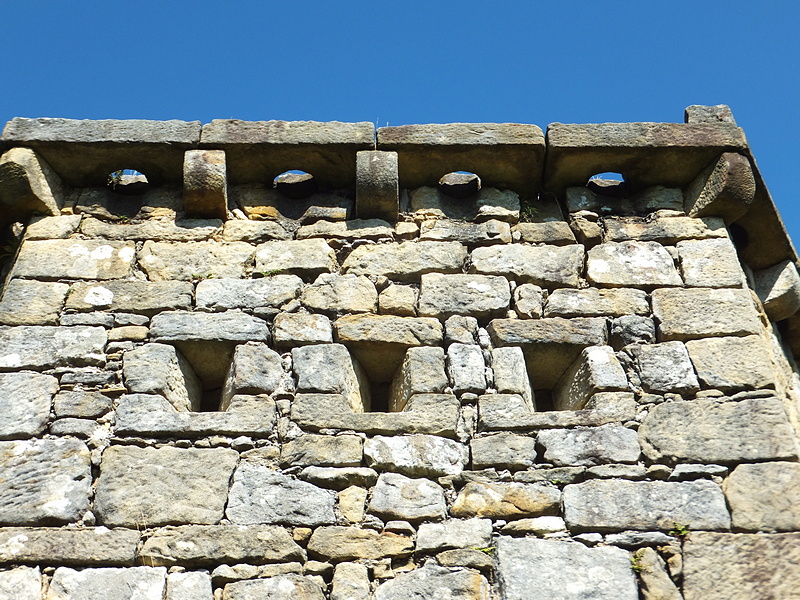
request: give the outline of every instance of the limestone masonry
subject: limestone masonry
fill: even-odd
[[[0,215],[3,279],[0,312],[0,600],[743,600],[800,598],[800,377],[800,283],[796,256],[743,135],[726,106],[691,106],[684,123],[568,124],[471,124],[413,125],[375,129],[371,123],[119,121],[15,118],[5,126],[0,144]],[[619,173],[624,182],[595,175]]]

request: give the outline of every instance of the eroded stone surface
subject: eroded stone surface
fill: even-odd
[[[454,548],[485,548],[491,546],[492,528],[492,523],[490,519],[482,519],[475,518],[463,520],[452,520],[441,523],[424,523],[419,526],[417,541],[417,552],[444,550]]]
[[[188,411],[199,410],[202,391],[200,382],[186,359],[171,345],[154,343],[142,346],[125,353],[123,357],[123,371],[127,388],[133,393],[154,394],[163,395],[178,411]]]
[[[258,246],[255,255],[255,271],[259,273],[271,274],[278,273],[290,273],[306,277],[314,277],[320,274],[334,271],[337,266],[335,254],[332,248],[322,239],[309,239],[307,240],[267,242]]]
[[[244,276],[246,268],[252,264],[253,246],[242,242],[223,242],[205,241],[192,244],[191,251],[187,253],[187,246],[183,243],[160,242],[147,240],[138,254],[139,263],[151,281],[181,280],[186,281],[211,278],[231,278],[240,279]]]
[[[117,312],[128,312],[150,316],[166,310],[185,310],[192,307],[193,287],[190,282],[174,281],[159,281],[155,282],[135,281],[107,281],[100,283],[90,283],[80,282],[73,284],[66,302],[66,309],[83,312],[103,310]]]
[[[25,438],[36,436],[45,429],[49,415],[54,394],[58,391],[58,380],[52,376],[30,373],[9,373],[0,375],[0,439]]]
[[[0,571],[0,597],[16,600],[41,600],[42,588],[42,581],[40,569],[37,567],[33,568],[29,567],[19,567],[6,571]]]
[[[163,567],[93,568],[78,570],[60,566],[55,572],[45,600],[91,600],[95,598],[103,598],[107,600],[162,600],[165,592],[167,570]]]
[[[646,293],[641,290],[620,288],[616,289],[605,289],[588,288],[584,289],[562,289],[554,290],[548,297],[544,312],[544,317],[582,317],[600,316],[645,315],[649,313],[649,305]]]
[[[222,596],[222,600],[249,600],[257,598],[263,598],[271,600],[324,600],[325,596],[319,586],[309,579],[295,574],[286,574],[267,578],[229,583],[225,588]]]
[[[446,598],[454,600],[489,600],[489,585],[486,579],[476,571],[469,569],[450,569],[429,564],[423,567],[401,575],[380,585],[373,596],[375,600],[403,600],[410,597],[429,598]]]
[[[686,347],[699,379],[703,386],[728,392],[749,389],[769,388],[775,386],[775,374],[768,348],[761,337],[753,335],[744,337],[724,337],[693,340],[686,343]]]
[[[538,484],[469,482],[460,492],[450,511],[452,516],[461,518],[482,517],[501,519],[532,517],[549,514],[557,514],[562,493],[557,488]]]
[[[446,506],[444,492],[438,484],[426,479],[412,479],[397,473],[383,473],[379,477],[368,507],[369,512],[387,520],[398,519],[414,522],[422,520],[439,520],[444,518],[446,514]]]
[[[135,256],[135,244],[128,242],[65,239],[55,240],[25,241],[15,262],[13,274],[18,277],[42,279],[88,279],[92,280],[103,279],[119,279],[129,275]]]
[[[133,566],[140,537],[140,532],[133,530],[120,528],[108,529],[104,527],[75,529],[59,528],[37,528],[10,527],[0,529],[0,563],[57,564],[71,566],[93,565],[116,566]]]
[[[337,562],[345,560],[370,559],[404,556],[411,554],[414,549],[414,543],[410,537],[391,533],[379,533],[373,530],[338,526],[320,527],[315,529],[309,540],[307,550],[313,556]]]
[[[419,281],[421,275],[428,273],[460,273],[467,256],[467,249],[459,242],[404,242],[398,245],[381,244],[360,246],[353,251],[342,264],[342,272],[358,275],[383,275],[393,280],[404,282]]]
[[[682,241],[677,244],[681,271],[685,284],[692,287],[708,287],[712,288],[733,287],[743,287],[744,277],[734,245],[728,238],[717,239]]]
[[[736,467],[725,482],[724,490],[731,509],[733,525],[736,530],[777,532],[784,531],[794,531],[800,528],[800,464],[791,462],[769,462],[756,464],[741,464]]]
[[[364,447],[365,457],[369,465],[379,469],[390,469],[411,476],[432,476],[457,475],[462,471],[469,459],[468,451],[465,445],[449,439],[426,435],[410,435],[394,437],[377,436],[365,442]]]
[[[605,463],[632,463],[638,460],[640,453],[637,431],[620,426],[606,425],[598,428],[561,430],[556,429],[543,431],[538,434],[537,442],[545,447],[544,459],[558,466],[587,466]]]
[[[272,275],[257,279],[239,279],[221,278],[205,279],[197,284],[196,301],[198,307],[210,310],[217,311],[239,308],[279,307],[292,300],[298,296],[303,282],[297,275]]]
[[[663,246],[655,242],[642,242],[628,241],[626,242],[610,242],[596,246],[589,251],[587,257],[587,278],[591,283],[607,287],[638,287],[647,289],[657,286],[682,286],[682,280],[675,267],[672,258]]]
[[[0,305],[0,324],[7,325],[53,325],[57,324],[59,314],[63,306],[69,288],[68,284],[60,283],[13,279],[5,287]]]
[[[662,341],[685,340],[716,336],[741,336],[760,333],[761,327],[749,290],[696,288],[689,289],[659,289],[652,292],[653,312],[659,323],[659,336]]]
[[[641,344],[630,347],[629,351],[634,357],[643,388],[647,391],[653,393],[683,393],[690,394],[699,390],[699,383],[685,346],[682,342],[675,341],[658,344]]]
[[[378,295],[374,285],[367,277],[349,274],[341,275],[329,273],[323,273],[317,277],[313,284],[307,287],[301,295],[301,302],[313,312],[321,312],[330,314],[376,312]]]
[[[468,314],[479,319],[503,315],[509,306],[511,297],[508,282],[504,277],[475,275],[430,273],[421,276],[421,290],[419,299],[418,312],[421,316],[429,316],[445,319],[453,315]]]
[[[29,368],[37,369],[59,366],[79,366],[102,365],[106,361],[103,352],[107,339],[106,331],[101,327],[80,326],[70,327],[35,326],[18,326],[16,327],[0,327],[0,370],[8,371]]]
[[[524,469],[530,467],[536,458],[536,440],[532,437],[504,432],[482,437],[473,438],[470,444],[473,468],[477,469],[490,467],[516,469]]]
[[[529,246],[516,244],[505,246],[494,246],[476,249],[471,253],[473,271],[481,274],[502,276],[516,280],[521,283],[530,283],[546,287],[577,287],[583,267],[584,257],[584,248],[580,245],[558,246]]]

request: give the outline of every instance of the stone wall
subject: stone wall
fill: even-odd
[[[14,119],[4,128],[0,188],[9,257],[0,313],[0,597],[21,600],[458,599],[717,600],[798,597],[800,574],[800,483],[796,315],[800,304],[796,257],[746,145],[727,108],[694,106],[683,124],[550,125],[546,136],[534,125],[458,124],[382,128],[345,123],[87,121]],[[609,170],[623,174],[624,182],[589,177]]]

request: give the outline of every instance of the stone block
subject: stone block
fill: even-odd
[[[452,192],[452,188],[442,184],[440,179],[440,184],[437,188],[425,186],[409,190],[409,208],[416,219],[423,220],[431,218],[483,222],[487,220],[499,220],[513,224],[518,222],[520,214],[520,205],[519,194],[509,189],[501,190],[491,187],[483,187],[475,194],[467,199],[454,197],[447,192]]]
[[[0,375],[0,439],[28,438],[38,436],[45,430],[49,417],[53,397],[58,390],[58,380],[52,376],[33,373],[6,373]]]
[[[356,212],[360,218],[380,218],[389,221],[397,221],[399,202],[398,158],[397,152],[377,151],[361,151],[356,154]]]
[[[325,600],[325,596],[317,583],[308,578],[295,574],[282,574],[276,576],[259,579],[232,582],[226,585],[222,596],[222,600],[249,600],[255,598],[266,598],[270,600]]]
[[[684,112],[684,121],[687,123],[715,123],[722,122],[735,123],[730,107],[726,105],[721,104],[712,106],[704,105],[691,105],[686,108]]]
[[[466,315],[485,320],[494,316],[504,316],[509,306],[511,297],[508,281],[503,277],[460,274],[431,274],[422,275],[418,311],[421,316],[429,316],[445,319],[454,315]]]
[[[44,216],[36,216],[32,217],[28,226],[25,231],[25,235],[24,239],[36,240],[55,239],[62,239],[71,236],[77,229],[81,222],[82,217],[79,213],[72,215]]]
[[[106,331],[101,327],[78,326],[72,327],[32,326],[18,326],[16,327],[0,327],[0,371],[49,368],[59,366],[76,366],[103,365],[105,361],[104,349],[107,341]]]
[[[628,387],[628,382],[624,371],[612,348],[608,346],[593,346],[583,350],[578,358],[564,373],[553,390],[553,405],[556,410],[581,410],[593,395],[600,392],[617,391],[626,391]]]
[[[750,389],[770,388],[776,385],[776,375],[769,354],[769,350],[761,337],[755,335],[744,337],[722,337],[688,341],[685,346],[703,387],[729,392]]]
[[[728,233],[723,220],[717,217],[710,217],[698,218],[679,216],[649,218],[631,217],[609,218],[603,219],[605,242],[619,242],[632,240],[657,242],[664,245],[674,245],[684,240],[693,240],[717,238],[728,238]]]
[[[730,336],[743,336],[760,333],[762,329],[750,291],[742,289],[726,289],[692,288],[690,289],[657,289],[652,294],[653,312],[659,323],[659,337],[661,341],[682,340],[689,340],[707,337]]]
[[[48,280],[79,279],[120,279],[130,275],[135,255],[135,245],[129,242],[67,239],[59,240],[32,240],[24,241],[12,270],[13,276]]]
[[[558,514],[561,497],[561,492],[555,487],[542,484],[473,482],[467,483],[459,493],[450,510],[451,516],[458,518],[484,517],[492,519],[511,519]]]
[[[544,311],[544,317],[579,317],[608,316],[617,317],[625,315],[647,315],[650,309],[646,294],[643,290],[621,288],[609,289],[586,288],[584,289],[556,289],[548,296]]]
[[[563,500],[565,520],[571,532],[585,531],[608,532],[627,530],[662,531],[672,530],[676,523],[683,524],[691,530],[725,530],[730,528],[730,520],[723,493],[717,485],[709,481],[680,482],[642,481],[635,482],[618,479],[600,479],[565,486]]]
[[[0,206],[3,210],[3,221],[7,224],[16,220],[26,221],[32,213],[40,213],[58,216],[68,194],[60,178],[43,158],[29,148],[17,147],[10,149],[0,156]]]
[[[319,220],[313,223],[301,226],[296,233],[296,240],[303,240],[313,238],[325,238],[329,240],[339,240],[353,242],[359,240],[390,241],[394,239],[394,229],[390,223],[382,219],[354,219],[343,221],[335,221]]]
[[[520,284],[514,290],[514,309],[520,318],[541,318],[543,313],[543,308],[544,298],[543,291],[540,287],[533,284]]]
[[[367,490],[361,487],[355,486],[349,486],[337,494],[337,501],[339,512],[345,519],[351,523],[359,523],[364,520],[365,514],[365,504],[368,494]]]
[[[500,537],[497,542],[498,575],[503,597],[509,600],[523,600],[531,597],[532,589],[542,598],[557,598],[565,600],[582,600],[589,598],[596,600],[635,600],[639,598],[635,576],[631,568],[630,554],[618,548],[604,547],[589,548],[582,544],[568,541],[544,540],[529,537],[523,538]]]
[[[45,282],[17,279],[12,279],[5,287],[0,305],[0,325],[54,325],[58,323],[58,318],[70,287],[65,283]]]
[[[584,256],[584,248],[580,245],[558,246],[530,246],[519,244],[477,248],[471,253],[472,271],[481,274],[503,276],[521,283],[531,283],[545,287],[577,287],[583,270]]]
[[[375,436],[364,443],[364,455],[368,465],[380,471],[389,470],[404,474],[410,477],[436,477],[460,474],[469,461],[469,453],[466,446],[453,440],[430,435],[417,434],[397,437]]]
[[[334,498],[332,494],[311,484],[297,480],[273,470],[264,465],[244,461],[237,468],[234,474],[226,509],[226,516],[235,525],[278,524],[314,527],[335,522],[334,507]]]
[[[633,315],[627,315],[614,319],[611,323],[611,337],[610,341],[611,345],[615,350],[619,350],[631,344],[651,344],[655,342],[656,336],[656,329],[655,324],[652,318]]]
[[[643,389],[651,393],[660,394],[667,393],[692,394],[698,391],[700,387],[687,351],[686,346],[681,342],[675,341],[656,344],[638,344],[630,347],[628,351],[633,355],[637,372],[640,378]]]
[[[402,600],[406,598],[446,598],[450,600],[489,600],[490,587],[485,577],[474,570],[461,568],[453,569],[438,566],[430,562],[422,567],[409,572],[399,574],[396,578],[387,581],[378,586],[373,596],[374,600]]]
[[[157,314],[151,321],[151,335],[156,341],[173,342],[225,342],[234,343],[238,342],[259,341],[264,342],[269,341],[269,330],[265,321],[239,311],[233,310],[220,313],[204,313],[179,311]]]
[[[625,183],[611,180],[591,179],[585,187],[568,187],[565,192],[565,201],[568,211],[573,217],[581,218],[580,211],[588,211],[600,215],[640,215],[644,216],[662,210],[683,212],[683,195],[681,189],[669,188],[658,185],[646,188],[638,192],[630,193],[630,187]]]
[[[479,346],[455,343],[449,346],[447,353],[447,370],[454,393],[483,393],[486,388],[485,367],[484,363],[483,352]]]
[[[284,443],[281,448],[281,464],[285,466],[307,466],[311,465],[325,467],[359,467],[362,460],[362,440],[356,435],[324,435],[306,434]]]
[[[304,289],[299,300],[312,312],[325,313],[334,316],[339,314],[348,313],[376,312],[378,295],[374,285],[367,277],[349,274],[341,275],[330,273],[323,273],[317,277],[315,281]]]
[[[345,346],[338,344],[322,344],[292,348],[292,359],[294,371],[298,379],[296,388],[300,392],[315,392],[331,394],[341,394],[354,412],[365,412],[369,410],[371,401],[367,376],[357,360],[353,358]]]
[[[726,238],[682,241],[677,244],[677,248],[680,260],[681,273],[686,286],[693,287],[720,288],[725,287],[743,287],[745,279],[735,248],[730,240]]]
[[[416,394],[435,393],[442,393],[448,385],[448,379],[445,370],[445,353],[441,347],[433,347],[424,346],[408,348],[402,363],[393,379],[389,390],[388,403],[389,412],[398,412],[402,411],[411,397]]]
[[[278,313],[273,322],[273,339],[277,348],[287,348],[312,344],[323,344],[333,342],[331,320],[325,315],[301,313]]]
[[[428,220],[422,222],[420,228],[420,240],[427,241],[443,241],[458,242],[471,246],[478,246],[509,243],[512,241],[511,228],[508,223],[497,220],[491,220],[481,223],[467,223],[442,219]]]
[[[190,364],[174,347],[166,344],[152,343],[130,350],[123,355],[123,373],[127,389],[132,393],[157,394],[164,396],[177,411],[200,411],[202,387]]]
[[[357,275],[382,275],[399,282],[418,282],[423,274],[430,273],[448,274],[461,272],[467,257],[467,249],[458,242],[407,241],[399,244],[362,245],[354,249],[342,264],[342,272]]]
[[[187,150],[184,155],[183,172],[183,194],[184,208],[187,215],[198,217],[226,219],[228,202],[227,189],[226,155],[224,150]]]
[[[491,468],[516,470],[529,468],[534,462],[537,455],[535,438],[506,432],[480,437],[472,438],[470,445],[473,469]]]
[[[100,477],[97,482],[94,509],[99,521],[106,525],[134,528],[186,523],[215,524],[223,517],[229,482],[239,455],[233,450],[220,448],[205,449],[165,447],[160,448],[127,446],[111,446],[103,452]],[[148,489],[147,495],[135,494],[132,490]]]
[[[189,281],[160,281],[156,282],[136,281],[107,281],[102,283],[90,283],[80,282],[73,284],[66,302],[66,310],[85,312],[102,310],[116,312],[124,312],[152,316],[160,312],[170,310],[189,310],[192,305],[194,289]]]
[[[613,425],[605,425],[597,428],[571,429],[555,429],[541,431],[537,437],[537,443],[544,447],[544,460],[558,466],[588,466],[606,463],[634,463],[640,458],[640,449],[637,432],[625,427]]]
[[[220,311],[237,308],[250,309],[264,307],[277,308],[296,298],[299,294],[303,284],[302,280],[295,275],[274,275],[256,279],[234,279],[222,278],[206,279],[201,281],[197,284],[196,297],[197,308],[215,311]]]
[[[800,533],[775,534],[771,535],[693,532],[684,545],[683,591],[685,600],[748,600],[761,597],[791,598],[797,595],[797,581],[800,574]]]
[[[65,417],[79,417],[94,418],[102,415],[109,411],[112,407],[112,399],[98,392],[94,392],[81,390],[64,391],[57,394],[53,401],[53,409],[56,417],[60,418]]]
[[[244,563],[258,564],[304,560],[304,551],[293,541],[289,532],[282,527],[261,525],[184,525],[158,529],[146,540],[139,554],[140,560],[151,566],[172,566],[207,567],[219,564],[229,564]]]
[[[77,521],[89,507],[89,495],[91,486],[90,453],[84,443],[74,439],[62,438],[58,439],[38,439],[23,441],[0,442],[0,461],[3,466],[3,476],[0,482],[0,525],[51,525]]]
[[[543,516],[539,517],[529,518],[509,522],[501,528],[502,533],[511,534],[534,534],[539,536],[566,531],[566,526],[563,518],[555,516]]]
[[[439,551],[456,548],[485,548],[490,546],[492,542],[492,522],[488,519],[468,519],[466,520],[451,520],[441,523],[423,523],[419,528],[417,540],[417,552],[423,552]]]
[[[336,565],[332,581],[331,600],[369,600],[371,592],[370,589],[370,583],[368,570],[366,566],[358,563],[348,562],[344,562]]]
[[[576,243],[575,235],[567,222],[558,220],[560,221],[551,221],[531,223],[525,222],[519,223],[513,227],[512,234],[521,236],[519,241],[534,244],[545,244],[558,246],[574,244]]]
[[[726,223],[733,223],[748,210],[754,199],[756,191],[756,183],[750,161],[745,155],[730,152],[725,152],[711,162],[687,187],[685,197],[686,212],[690,216],[711,216],[722,217]]]
[[[225,410],[230,406],[231,400],[236,394],[271,394],[281,385],[284,375],[281,358],[278,353],[261,343],[247,343],[236,347],[230,367],[226,375],[221,396],[220,410]]]
[[[309,555],[335,562],[363,559],[379,559],[387,557],[399,557],[411,555],[414,550],[414,543],[411,537],[387,532],[379,533],[375,530],[338,526],[316,528],[308,542],[307,548]]]
[[[418,290],[411,286],[405,285],[389,284],[380,294],[378,298],[379,310],[380,314],[403,316],[417,316],[417,308]]]
[[[763,305],[765,311],[772,321],[779,321],[790,317],[795,314],[800,307],[800,277],[796,266],[792,261],[786,260],[766,269],[756,271],[753,275],[756,292]]]
[[[219,242],[213,241],[197,242],[188,247],[182,243],[159,242],[147,240],[138,254],[138,262],[151,281],[163,281],[176,280],[191,281],[199,279],[213,279],[227,278],[240,279],[244,277],[246,269],[253,263],[253,247],[243,242]]]
[[[4,597],[10,600],[41,600],[42,594],[42,582],[41,573],[39,567],[32,568],[23,566],[5,571],[0,571],[0,597]]]
[[[39,528],[10,527],[0,529],[0,563],[51,564],[70,566],[96,565],[101,566],[134,566],[140,537],[139,531],[120,528],[108,529],[104,527],[72,529],[62,528]]]
[[[165,593],[167,569],[161,567],[140,567],[115,568],[111,567],[76,570],[66,567],[57,568],[53,577],[45,600],[78,600],[100,598],[107,600],[161,600]]]
[[[645,455],[654,461],[714,463],[727,464],[748,461],[779,460],[793,459],[797,457],[797,449],[793,434],[781,402],[774,398],[743,399],[737,402],[720,402],[713,400],[697,400],[689,402],[671,402],[653,406],[639,430],[640,439]]]
[[[213,600],[212,581],[211,576],[206,572],[174,572],[167,575],[167,591],[165,600]]]
[[[222,240],[228,242],[245,242],[253,244],[258,244],[273,240],[287,240],[292,238],[292,234],[285,229],[280,223],[273,221],[257,221],[234,219],[225,222],[223,227]]]
[[[413,522],[424,520],[440,520],[446,517],[446,503],[443,489],[437,484],[427,479],[413,479],[397,473],[383,473],[379,477],[368,506],[368,512],[386,520],[398,519]]]
[[[577,318],[571,319],[550,318],[533,320],[499,319],[491,321],[486,328],[495,347],[520,346],[524,353],[529,377],[533,388],[539,389],[553,388],[563,373],[578,357],[583,349],[589,346],[602,345],[606,344],[607,334],[605,318]]]
[[[742,464],[737,466],[726,480],[724,486],[725,495],[731,509],[733,528],[738,531],[770,532],[795,531],[800,528],[800,464],[792,462],[769,462],[756,464]]]
[[[378,477],[378,473],[373,469],[366,467],[348,467],[338,468],[330,467],[308,466],[302,470],[299,476],[302,480],[307,481],[313,484],[327,489],[342,490],[351,487],[358,486],[362,488],[368,488],[374,486]]]
[[[608,242],[590,249],[587,256],[587,278],[590,283],[605,287],[634,287],[648,289],[660,286],[681,286],[682,282],[672,258],[663,246],[655,242],[643,242],[630,241],[626,242]]]
[[[256,250],[255,257],[255,272],[262,273],[266,275],[281,273],[295,274],[305,278],[313,278],[322,273],[329,273],[337,269],[336,257],[332,248],[322,239],[307,239],[292,241],[270,241],[259,245]]]
[[[519,347],[508,347],[496,348],[491,351],[491,361],[494,378],[494,386],[499,394],[515,394],[520,395],[531,411],[535,411],[535,399],[528,375],[523,350]]]
[[[172,216],[160,218],[151,218],[135,223],[122,223],[118,221],[108,222],[89,217],[84,218],[81,224],[80,232],[86,236],[96,238],[104,238],[114,240],[144,240],[153,239],[162,242],[195,242],[208,240],[219,235],[223,220],[217,219],[177,219]]]

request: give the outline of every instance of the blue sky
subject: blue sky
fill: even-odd
[[[313,1],[274,2],[142,1],[111,9],[113,2],[6,1],[0,13],[0,37],[5,51],[0,66],[0,122],[16,116],[38,117],[179,119],[209,121],[215,118],[368,121],[382,125],[435,122],[523,122],[546,127],[549,122],[682,121],[685,105],[728,103],[748,137],[760,167],[793,238],[800,241],[800,209],[795,199],[795,166],[800,158],[800,111],[795,107],[800,59],[800,5],[788,2],[758,3],[740,1],[606,2],[447,2]]]

